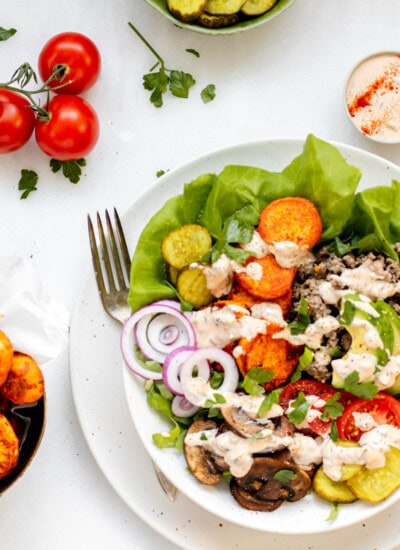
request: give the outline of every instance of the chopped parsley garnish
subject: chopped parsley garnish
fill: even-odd
[[[20,179],[18,183],[18,190],[22,192],[20,199],[26,199],[30,193],[37,190],[38,175],[34,170],[21,169],[21,175]]]
[[[289,420],[295,424],[299,424],[305,420],[308,411],[310,407],[310,403],[306,399],[304,392],[299,392],[299,393],[295,400],[291,405],[293,410],[288,414]]]
[[[0,27],[0,41],[5,41],[12,37],[17,31],[17,30],[13,28],[7,29]]]
[[[203,103],[207,103],[215,99],[216,93],[216,88],[214,84],[208,84],[201,92],[201,96]]]
[[[342,415],[344,407],[338,400],[342,397],[339,391],[331,397],[326,400],[326,404],[321,415],[321,420],[325,421],[331,419],[335,419]]]
[[[54,159],[50,159],[50,166],[51,170],[55,173],[61,170],[63,174],[71,183],[75,184],[79,182],[82,174],[82,167],[86,166],[86,161],[83,157],[82,159],[67,161],[62,161]]]
[[[312,361],[314,357],[314,352],[306,346],[304,348],[303,354],[301,355],[297,366],[290,378],[290,381],[293,382],[299,380],[301,377],[302,371],[308,367]]]
[[[277,389],[273,390],[266,395],[261,404],[257,412],[257,416],[262,416],[271,409],[274,404],[279,404],[279,398],[282,391],[282,387]]]
[[[340,506],[340,503],[334,502],[330,504],[332,505],[331,506],[330,513],[327,518],[327,521],[333,521],[338,515],[339,510]]]
[[[295,310],[297,314],[296,320],[290,323],[289,324],[290,331],[292,335],[296,335],[304,333],[307,328],[311,323],[311,320],[309,315],[308,306],[308,302],[302,295],[301,297],[299,307]]]
[[[279,481],[283,483],[286,483],[293,480],[296,476],[296,474],[291,470],[287,469],[283,469],[278,471],[273,475],[273,479]]]
[[[344,390],[349,392],[358,397],[366,399],[372,399],[377,396],[378,390],[378,386],[370,381],[363,382],[359,382],[359,373],[356,371],[352,371],[344,380]]]
[[[261,367],[255,367],[248,371],[244,379],[241,384],[241,387],[250,395],[255,396],[264,393],[264,388],[261,384],[268,383],[274,376],[274,372],[268,370]]]

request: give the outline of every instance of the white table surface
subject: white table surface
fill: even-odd
[[[14,0],[0,3],[0,27],[17,27],[18,33],[9,41],[0,43],[0,81],[4,81],[25,60],[34,66],[41,47],[52,34],[68,30],[84,32],[96,42],[104,58],[100,82],[85,94],[98,111],[102,129],[98,147],[89,155],[81,182],[76,186],[49,170],[47,158],[38,151],[33,140],[17,153],[0,156],[0,255],[16,254],[29,260],[39,272],[47,291],[72,313],[82,278],[89,265],[85,215],[115,205],[121,212],[156,179],[156,171],[170,169],[213,150],[243,142],[275,137],[305,138],[309,132],[321,138],[355,145],[400,164],[400,146],[378,145],[359,135],[346,118],[343,103],[343,89],[346,76],[357,61],[374,51],[399,49],[400,4],[398,0],[297,0],[283,15],[252,31],[219,38],[178,29],[141,0],[71,0],[56,3],[45,0]],[[118,496],[98,468],[85,441],[74,409],[69,374],[68,349],[46,368],[48,419],[45,436],[36,458],[22,479],[0,498],[0,547],[16,550],[80,549],[169,549],[178,548],[138,518]],[[367,522],[362,538],[352,542],[347,528],[323,537],[313,536],[307,540],[281,536],[266,537],[266,545],[273,549],[320,549],[329,544],[346,549],[400,549],[400,529],[395,517],[395,509]],[[153,108],[140,80],[153,64],[154,58],[126,25],[130,19],[167,60],[167,66],[191,72],[198,82],[187,101],[168,96],[162,109]],[[17,187],[21,168],[35,169],[39,175],[38,191],[21,202]],[[200,90],[211,82],[216,85],[217,98],[205,106],[199,97]],[[200,53],[199,59],[185,52],[192,47]]]

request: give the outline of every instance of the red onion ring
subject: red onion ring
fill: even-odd
[[[180,381],[180,371],[182,366],[185,361],[196,349],[194,346],[183,346],[176,349],[167,356],[164,363],[162,371],[162,379],[165,385],[170,392],[178,396],[184,396],[182,385]],[[197,365],[199,369],[199,373],[203,378],[208,379],[210,375],[210,368],[207,361],[203,360]]]
[[[146,369],[141,366],[136,358],[135,347],[135,342],[145,358],[156,361],[163,365],[166,356],[174,349],[184,345],[195,346],[196,340],[194,330],[187,316],[176,307],[159,301],[144,307],[134,313],[125,323],[122,331],[120,344],[123,357],[126,364],[133,372],[146,379],[161,380],[163,375]],[[171,322],[178,330],[178,335],[171,344],[158,341],[156,335],[162,333],[163,327],[171,325]],[[156,318],[163,313],[162,322]],[[156,319],[156,323],[153,327],[151,325]]]
[[[184,397],[176,395],[173,400],[171,404],[171,409],[173,414],[178,417],[184,418],[188,418],[192,416],[198,412],[199,408],[191,403]]]
[[[180,373],[180,378],[185,398],[197,406],[204,406],[205,401],[212,398],[214,393],[234,392],[237,388],[239,377],[238,369],[232,356],[223,350],[218,348],[200,348],[191,354],[182,366]],[[211,388],[210,382],[199,374],[195,377],[193,375],[194,369],[204,360],[217,362],[224,369],[224,378],[219,388],[215,389]],[[194,392],[191,386],[193,378],[201,378],[205,381],[206,392],[200,396]]]

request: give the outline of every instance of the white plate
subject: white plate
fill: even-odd
[[[323,544],[326,549],[335,548],[339,541],[343,549],[365,548],[366,540],[370,546],[376,536],[381,548],[393,529],[389,514],[400,510],[398,502],[388,509],[395,499],[389,499],[379,506],[371,506],[356,504],[343,508],[334,522],[326,522],[330,506],[316,503],[311,496],[298,503],[285,506],[270,514],[248,512],[235,506],[227,491],[212,488],[213,497],[207,501],[208,512],[181,494],[175,503],[169,502],[156,482],[149,458],[132,423],[124,397],[123,374],[131,414],[141,414],[146,426],[141,435],[145,445],[160,466],[171,474],[169,465],[174,452],[167,450],[158,452],[151,444],[153,415],[145,403],[143,391],[135,379],[123,368],[119,347],[120,326],[103,313],[90,267],[78,298],[71,326],[70,351],[71,380],[76,407],[84,434],[98,464],[111,484],[124,501],[145,521],[164,536],[182,547],[216,549],[235,542],[235,548],[246,548],[250,543],[254,550],[263,548],[268,541],[274,543],[274,548],[291,548],[290,543],[296,542],[293,548],[314,543]],[[264,167],[273,170],[280,170],[302,151],[303,141],[282,139],[244,144],[207,155],[163,176],[129,208],[122,218],[131,251],[133,250],[141,230],[153,213],[161,207],[167,198],[180,192],[183,184],[203,173],[211,171],[219,172],[226,164],[235,163]],[[362,186],[389,185],[393,178],[400,179],[400,168],[380,158],[352,147],[336,144],[349,162],[361,168],[363,172]],[[330,535],[322,533],[354,524],[372,517],[369,522]],[[254,529],[240,528],[240,514],[251,514],[251,519],[245,519]],[[285,534],[297,533],[296,540]],[[217,508],[213,503],[218,501],[224,508]],[[200,485],[194,491],[204,490]],[[171,475],[174,479],[180,472]]]

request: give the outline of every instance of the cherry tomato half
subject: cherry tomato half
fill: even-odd
[[[32,134],[35,122],[35,114],[30,105],[30,102],[20,94],[6,89],[0,89],[0,154],[12,152],[20,148],[28,141]]]
[[[358,398],[346,406],[341,417],[337,421],[338,434],[339,438],[344,439],[358,441],[364,432],[357,427],[353,413],[366,413],[370,414],[378,425],[386,424],[390,424],[400,428],[400,404],[398,400],[389,394],[382,393],[378,393],[375,398],[368,400],[362,398]]]
[[[35,127],[35,135],[38,146],[49,156],[60,161],[76,160],[85,157],[94,147],[98,141],[99,133],[99,122],[96,112],[90,104],[79,96],[69,95],[60,95],[52,97],[46,109],[50,112],[50,121],[43,121],[37,119]]]
[[[54,36],[46,43],[39,54],[38,63],[39,74],[45,83],[52,75],[55,66],[61,65],[65,67],[62,77],[62,82],[58,79],[54,79],[49,83],[49,87],[54,87],[70,80],[72,82],[55,91],[57,94],[79,94],[87,90],[92,87],[99,77],[101,66],[101,57],[98,49],[92,40],[82,34],[74,32],[65,32]]]

